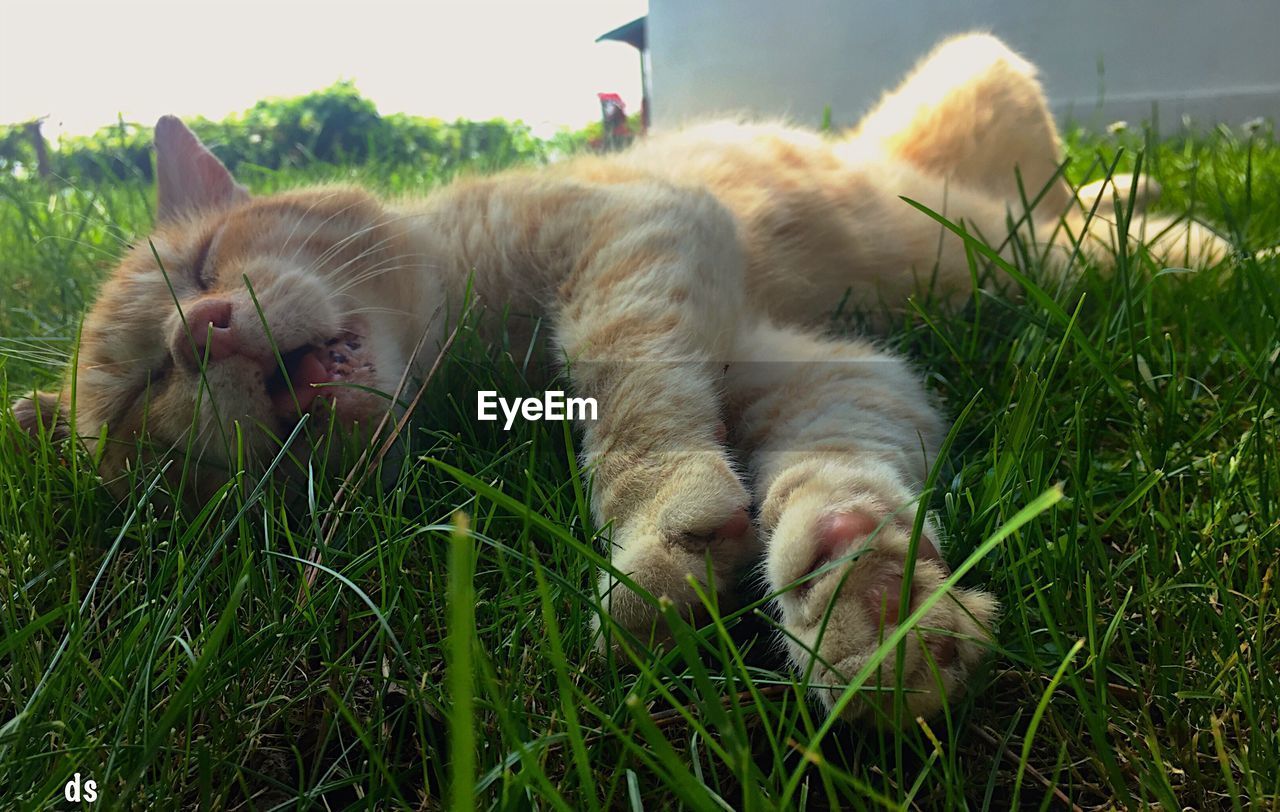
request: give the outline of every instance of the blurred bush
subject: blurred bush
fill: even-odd
[[[452,122],[402,114],[383,115],[348,80],[316,92],[294,98],[262,100],[243,113],[214,121],[199,117],[186,122],[233,172],[245,165],[271,170],[302,167],[319,163],[341,166],[356,164],[412,165],[429,174],[445,175],[464,168],[493,169],[526,161],[546,161],[588,147],[593,131],[564,131],[549,139],[538,139],[523,122],[498,119],[486,121],[457,120]],[[0,172],[25,176],[45,173],[51,181],[79,184],[138,178],[152,180],[151,125],[120,121],[89,136],[65,136],[48,153],[42,173],[30,122],[0,127]]]

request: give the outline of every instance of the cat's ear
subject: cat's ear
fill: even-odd
[[[33,392],[14,402],[12,409],[14,417],[21,428],[33,436],[38,436],[42,431],[53,440],[63,440],[70,436],[70,427],[62,409],[61,401],[58,395],[44,392]]]
[[[155,137],[158,203],[157,208],[157,221],[171,220],[196,210],[222,208],[249,200],[247,189],[237,183],[226,168],[176,116],[167,115],[159,119],[155,128]]]

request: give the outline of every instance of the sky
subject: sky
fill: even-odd
[[[257,0],[138,2],[131,0],[13,0],[0,13],[5,32],[0,53],[0,125],[48,116],[42,131],[52,139],[64,132],[83,135],[118,119],[151,124],[164,113],[215,118],[247,109],[259,98],[297,96],[347,78],[384,113],[402,112],[426,116],[521,119],[545,136],[564,126],[579,127],[600,117],[596,92],[619,92],[633,113],[640,107],[640,73],[638,52],[623,43],[595,43],[595,37],[646,12],[647,0],[484,0],[445,2],[438,0]]]

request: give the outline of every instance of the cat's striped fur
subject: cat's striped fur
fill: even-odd
[[[554,167],[460,180],[422,200],[387,204],[357,189],[320,188],[252,199],[176,118],[158,124],[159,222],[152,239],[165,273],[145,243],[123,259],[86,321],[76,383],[77,431],[96,438],[103,423],[113,441],[102,459],[108,481],[131,460],[136,435],[145,432],[164,453],[183,451],[194,422],[203,484],[222,459],[220,436],[244,428],[249,451],[267,457],[299,414],[323,402],[348,423],[369,426],[387,403],[362,389],[308,386],[341,381],[393,392],[407,369],[435,355],[413,353],[425,329],[429,351],[445,341],[443,312],[457,316],[470,275],[480,303],[551,316],[556,357],[569,360],[576,394],[597,398],[600,419],[581,428],[597,521],[613,523],[612,563],[649,592],[689,609],[698,603],[688,579],[712,577],[728,602],[736,575],[762,558],[798,668],[819,654],[816,683],[835,686],[857,670],[905,608],[898,605],[920,489],[943,434],[943,421],[908,365],[863,339],[822,337],[816,330],[847,292],[853,306],[900,307],[925,284],[937,295],[964,297],[972,282],[963,243],[899,199],[911,197],[999,243],[1021,199],[1014,167],[1029,193],[1045,191],[1025,235],[1053,251],[1069,246],[1062,220],[1078,234],[1084,218],[1073,191],[1056,176],[1059,142],[1032,67],[994,38],[973,34],[943,43],[852,132],[832,137],[776,124],[718,123],[651,138],[620,156],[579,158]],[[959,590],[937,604],[905,650],[903,681],[912,713],[928,713],[961,690],[996,613],[996,601],[979,590]],[[1150,249],[1179,264],[1222,259],[1227,247],[1201,226],[1183,223],[1156,238]],[[606,575],[601,582],[611,616],[641,636],[652,630],[655,607]],[[926,518],[914,568],[913,600],[935,588],[946,575],[937,528]],[[54,421],[69,402],[70,392],[23,399],[14,409],[25,425]],[[1086,249],[1115,239],[1103,215],[1085,239]],[[248,279],[266,318],[261,321],[243,280]],[[851,704],[850,715],[867,712],[874,703]]]

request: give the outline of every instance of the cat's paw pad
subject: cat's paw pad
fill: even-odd
[[[702,601],[690,580],[691,576],[705,593],[714,590],[722,607],[732,602],[732,586],[743,570],[759,556],[758,540],[747,510],[749,495],[728,464],[719,460],[694,462],[671,474],[654,498],[617,525],[613,531],[611,565],[655,598],[669,600],[680,614],[695,620],[702,617]],[[657,622],[660,612],[656,604],[627,586],[610,572],[601,572],[600,588],[604,604],[612,619],[642,639],[662,638],[666,633],[665,627]]]
[[[906,606],[903,591],[911,528],[905,522],[871,509],[841,509],[806,515],[784,514],[771,543],[770,580],[781,587],[779,598],[792,661],[802,673],[811,668],[813,694],[829,712],[847,684],[862,671],[885,637],[942,585],[949,572],[929,534],[918,540]],[[902,659],[903,702],[909,717],[931,714],[963,692],[968,675],[982,657],[997,604],[990,594],[977,590],[955,590],[941,598],[906,636]],[[861,695],[846,706],[843,716],[849,719],[890,711],[897,682],[897,652],[891,650],[863,686]]]

